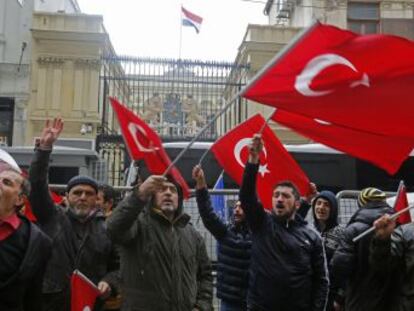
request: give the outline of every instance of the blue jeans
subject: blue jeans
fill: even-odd
[[[241,304],[237,304],[228,302],[221,300],[220,311],[246,311],[247,309],[246,305]]]

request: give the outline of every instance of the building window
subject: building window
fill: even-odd
[[[353,2],[348,2],[347,16],[348,28],[350,30],[357,33],[364,34],[379,33],[379,24],[380,16],[379,7],[379,3]]]
[[[14,99],[8,98],[0,97],[0,146],[11,146],[12,144],[13,129],[14,107]]]

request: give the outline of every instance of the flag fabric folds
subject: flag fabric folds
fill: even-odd
[[[92,311],[94,307],[96,298],[100,295],[100,292],[93,282],[91,281],[84,275],[78,270],[75,270],[71,277],[71,311]]]
[[[219,217],[223,221],[227,222],[225,210],[225,204],[224,195],[220,194],[216,194],[218,195],[212,195],[212,205],[215,212]],[[224,188],[224,184],[223,171],[218,178],[213,188],[213,190],[223,190]]]
[[[171,161],[168,155],[162,145],[162,141],[154,130],[150,127],[133,112],[127,108],[115,99],[114,98],[110,98],[112,106],[117,117],[126,146],[132,159],[137,160],[143,159],[144,160],[149,171],[153,174],[162,175],[171,163]],[[169,173],[182,188],[184,197],[188,199],[190,190],[187,184],[179,171],[174,166]]]
[[[273,120],[313,140],[321,143],[350,155],[367,161],[383,169],[392,175],[396,173],[404,161],[409,155],[412,149],[413,144],[413,140],[405,138],[389,136],[360,131],[350,128],[340,126],[327,122],[278,109],[272,116]]]
[[[360,35],[331,26],[315,23],[283,54],[277,55],[259,77],[243,92],[243,96],[251,100],[312,118],[316,118],[342,126],[376,134],[414,138],[414,128],[412,124],[414,113],[412,90],[414,83],[414,42],[400,37],[378,34]]]
[[[394,212],[398,212],[409,206],[406,189],[405,185],[403,181],[401,181],[399,186],[395,200],[394,207]],[[400,224],[404,224],[411,223],[412,221],[410,211],[410,209],[402,214],[398,217],[397,222]]]
[[[184,26],[188,26],[192,27],[197,31],[195,32],[199,33],[203,19],[203,18],[187,10],[183,7],[181,7],[182,15],[182,25]]]
[[[302,195],[306,195],[309,191],[309,180],[299,166],[286,150],[267,124],[262,133],[262,138],[264,142],[264,148],[260,156],[260,164],[257,179],[257,192],[259,198],[266,209],[272,209],[272,196],[273,188],[280,180],[289,180],[295,183]],[[232,129],[232,130],[215,142],[211,149],[217,160],[224,170],[236,183],[241,184],[245,164],[248,158],[248,146],[253,136],[260,131],[265,122],[264,118],[259,113]]]

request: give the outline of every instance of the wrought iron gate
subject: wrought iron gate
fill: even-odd
[[[158,132],[163,141],[176,141],[190,140],[222,107],[224,103],[224,93],[228,94],[230,89],[238,90],[244,85],[243,74],[248,68],[244,66],[237,66],[232,63],[166,59],[139,58],[122,56],[123,57],[111,57],[102,59],[102,72],[100,78],[100,94],[99,99],[102,116],[102,123],[96,145],[99,153],[109,166],[108,179],[110,184],[117,185],[123,185],[123,178],[122,174],[129,162],[122,139],[118,134],[116,122],[107,97],[112,96],[117,98],[135,112]],[[218,137],[217,125],[210,127],[200,139],[212,141]],[[240,99],[235,110],[240,114],[245,114],[242,109],[247,109]]]

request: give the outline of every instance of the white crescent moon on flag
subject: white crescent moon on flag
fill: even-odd
[[[91,310],[90,306],[85,306],[82,311],[91,311]]]
[[[340,65],[347,66],[355,72],[359,72],[349,60],[339,55],[335,54],[328,53],[330,54],[323,54],[316,57],[309,61],[300,74],[296,77],[295,84],[295,89],[301,94],[308,97],[313,97],[326,95],[334,91],[332,90],[316,91],[311,89],[310,86],[313,80],[320,72],[329,67],[335,65]],[[365,72],[360,80],[352,82],[350,86],[353,87],[360,85],[364,85],[369,87],[369,81],[368,77],[366,73]]]
[[[131,123],[131,121],[128,125],[128,129],[130,133],[133,138],[136,145],[141,152],[154,152],[154,148],[147,148],[143,146],[142,146],[137,137],[137,134],[147,136],[147,134],[145,130],[140,126],[134,123]]]
[[[243,138],[238,141],[234,148],[234,156],[237,162],[240,166],[244,168],[246,166],[245,165],[241,159],[241,151],[242,151],[244,147],[248,146],[252,140],[252,138]],[[262,175],[262,176],[266,173],[270,172],[267,168],[267,164],[265,164],[259,166],[259,171]],[[263,151],[266,158],[267,160],[267,152],[265,147],[263,145]]]

